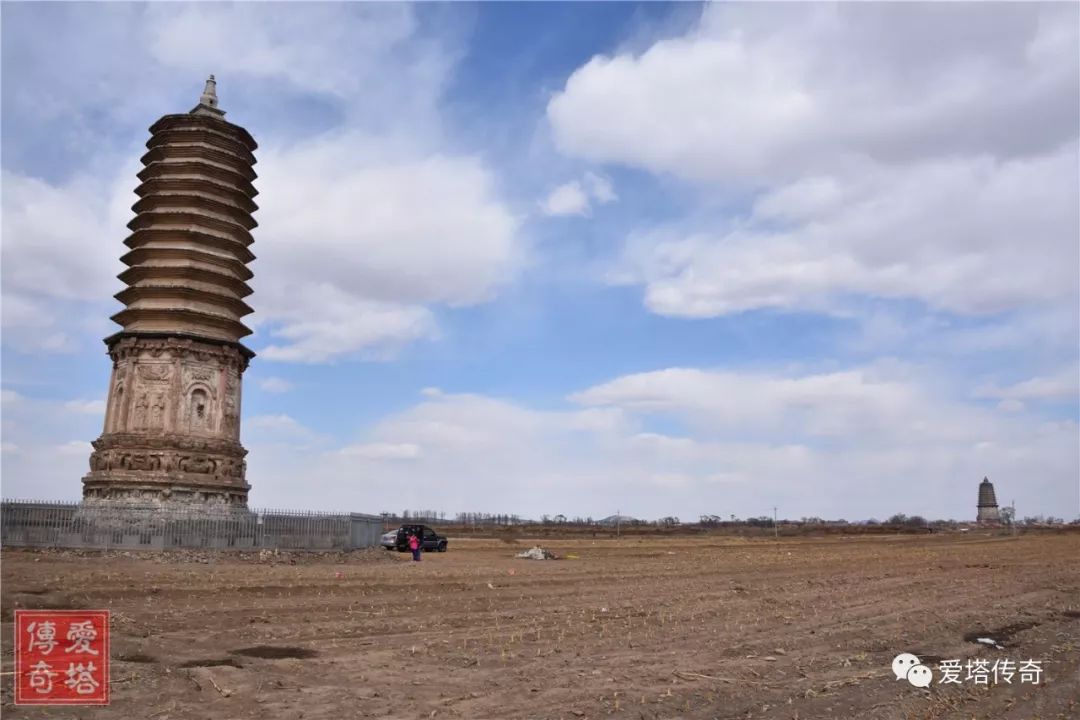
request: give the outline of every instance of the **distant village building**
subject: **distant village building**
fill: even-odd
[[[240,320],[253,309],[242,299],[251,294],[251,252],[255,190],[253,186],[256,143],[246,130],[225,120],[217,101],[215,77],[210,76],[197,106],[187,113],[166,115],[152,125],[141,172],[130,235],[123,241],[129,250],[121,259],[128,268],[118,276],[128,286],[115,297],[126,306],[112,318],[123,330],[105,339],[113,363],[103,433],[93,444],[89,473],[82,479],[85,505],[125,503],[246,509],[249,486],[246,481],[245,449],[240,445],[241,377],[254,353],[238,341],[251,332]]]
[[[979,486],[977,509],[977,522],[980,524],[997,524],[1001,522],[1000,513],[994,488],[989,479],[985,477]]]

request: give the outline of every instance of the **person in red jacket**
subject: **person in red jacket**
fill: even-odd
[[[419,537],[414,533],[409,535],[408,542],[408,547],[412,552],[414,561],[420,561],[421,545]]]

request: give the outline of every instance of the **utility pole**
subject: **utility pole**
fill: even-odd
[[[778,535],[777,514],[777,508],[778,507],[774,506],[774,540],[778,540]]]

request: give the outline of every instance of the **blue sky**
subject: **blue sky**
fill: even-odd
[[[895,513],[973,517],[977,483],[986,474],[1023,515],[1080,516],[1078,253],[1078,8],[1068,5],[708,5],[651,3],[333,4],[170,4],[5,4],[2,11],[3,496],[77,499],[92,441],[100,432],[109,365],[100,339],[111,333],[119,264],[146,129],[159,115],[190,110],[208,73],[216,73],[221,106],[260,141],[251,347],[259,354],[245,376],[243,428],[254,505],[368,511],[406,508],[594,516],[731,514],[879,518]]]

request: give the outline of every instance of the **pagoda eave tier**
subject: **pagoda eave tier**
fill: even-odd
[[[154,258],[127,269],[117,276],[121,280],[130,286],[129,290],[139,287],[158,285],[177,285],[216,288],[220,291],[238,298],[246,297],[252,293],[251,287],[235,276],[216,267],[184,259],[167,261],[161,258]]]
[[[124,244],[133,250],[161,251],[185,249],[217,256],[227,260],[235,260],[245,264],[256,258],[246,244],[226,236],[200,229],[178,227],[153,227],[139,228],[124,240]]]
[[[200,120],[193,124],[189,121],[185,126],[162,130],[153,134],[146,144],[149,151],[166,146],[198,146],[209,147],[239,158],[248,165],[254,165],[257,161],[251,150],[239,139],[234,135],[211,126],[203,125]]]
[[[111,319],[123,327],[126,334],[152,333],[170,335],[188,335],[228,342],[236,342],[241,338],[251,334],[251,330],[238,320],[227,315],[186,308],[128,308],[113,315]]]
[[[162,146],[149,151],[141,159],[145,167],[151,167],[159,165],[166,171],[171,169],[170,165],[181,163],[196,162],[210,170],[219,171],[223,177],[236,176],[249,182],[253,181],[258,177],[253,169],[242,162],[238,157],[201,146],[180,147]]]
[[[247,175],[229,167],[223,167],[191,159],[182,159],[165,162],[154,162],[137,173],[137,177],[143,182],[147,182],[157,179],[206,179],[226,184],[249,197],[255,197],[258,193]]]
[[[252,136],[243,128],[221,119],[205,115],[194,115],[190,113],[164,115],[150,127],[150,132],[154,135],[175,129],[196,126],[218,131],[229,137],[239,139],[249,151],[254,152],[258,146]]]
[[[197,309],[238,318],[253,312],[252,308],[235,296],[209,284],[197,285],[190,282],[169,282],[172,278],[153,278],[151,281],[144,280],[117,293],[114,297],[132,309],[152,309],[174,307],[186,309]]]
[[[177,209],[152,210],[141,212],[126,226],[133,231],[144,229],[172,229],[184,231],[213,230],[247,246],[253,243],[254,239],[248,230],[232,221],[210,216],[202,213],[181,208]]]
[[[157,192],[144,196],[131,207],[138,214],[153,212],[192,214],[213,219],[220,222],[235,224],[248,231],[257,227],[257,222],[251,217],[251,213],[223,199],[199,192]]]
[[[251,199],[252,195],[228,183],[208,175],[157,174],[142,183],[134,190],[139,197],[174,194],[190,195],[217,200],[251,214],[259,208]]]

